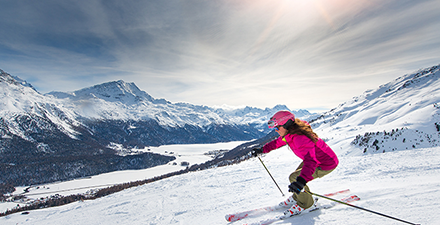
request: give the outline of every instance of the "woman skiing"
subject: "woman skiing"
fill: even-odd
[[[314,200],[311,194],[301,191],[303,190],[310,191],[306,184],[315,178],[320,178],[332,172],[338,166],[338,158],[331,148],[321,139],[313,131],[311,127],[308,123],[297,118],[290,111],[278,111],[268,122],[269,128],[274,128],[279,135],[278,138],[266,144],[262,148],[254,150],[254,154],[266,153],[279,148],[287,144],[293,152],[296,155],[303,160],[296,170],[290,175],[289,179],[291,184],[288,187],[290,192],[294,194],[287,200],[279,204],[294,204],[290,209],[284,212],[285,217],[289,217],[300,213],[305,209],[314,206]]]

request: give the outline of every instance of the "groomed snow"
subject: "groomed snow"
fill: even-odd
[[[19,213],[0,218],[0,224],[45,224],[69,225],[80,224],[187,224],[191,225],[202,224],[239,224],[256,221],[266,217],[252,218],[233,223],[226,222],[224,214],[275,204],[284,199],[257,158],[235,165],[189,173],[133,188],[92,201],[77,202],[64,206],[31,211],[26,216]],[[309,185],[312,191],[322,194],[349,188],[353,194],[357,194],[362,200],[353,204],[414,223],[426,224],[438,224],[440,217],[438,211],[440,204],[440,147],[417,149],[356,156],[345,155],[340,157],[340,165],[334,172],[323,178],[312,181]],[[343,205],[339,205],[333,208],[309,213],[275,223],[276,224],[339,224],[403,224],[403,223]],[[301,161],[286,148],[282,148],[263,156],[264,162],[286,195],[288,182],[287,177]]]

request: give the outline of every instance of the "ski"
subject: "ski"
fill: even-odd
[[[275,211],[281,209],[290,207],[291,204],[289,204],[290,202],[288,198],[287,200],[277,205],[265,207],[255,209],[226,215],[225,217],[228,222],[232,222],[240,220],[250,216],[254,217],[262,215],[268,212]],[[323,196],[329,197],[334,196],[340,194],[348,193],[351,191],[348,189],[344,190],[343,190],[326,194]]]
[[[285,218],[283,216],[285,215],[278,215],[280,216],[275,216],[271,218],[264,219],[256,222],[243,224],[244,225],[268,225],[280,220],[289,219],[287,218],[295,217],[293,216]],[[337,202],[331,202],[331,203],[323,205],[318,204],[316,207],[312,207],[308,209],[305,210],[299,214],[295,215],[296,216],[309,212],[310,212],[322,209],[327,209],[332,207],[338,204]],[[341,199],[341,201],[347,203],[357,201],[361,199],[358,196],[354,195],[353,195],[346,198]]]

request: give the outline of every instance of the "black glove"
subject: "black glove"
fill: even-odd
[[[254,157],[258,156],[258,155],[263,153],[263,148],[259,147],[261,148],[254,148],[251,152],[253,157],[254,155]]]
[[[294,193],[299,194],[306,184],[307,183],[305,179],[299,176],[298,176],[296,181],[291,183],[288,187],[289,187],[289,192],[290,192]]]

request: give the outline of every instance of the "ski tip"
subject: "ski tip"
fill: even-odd
[[[225,216],[225,219],[229,222],[234,222],[242,219],[247,216],[249,215],[247,214],[243,216],[238,216],[234,214],[229,214]]]
[[[343,202],[347,203],[355,201],[359,201],[360,199],[357,195],[353,195],[342,199]]]

